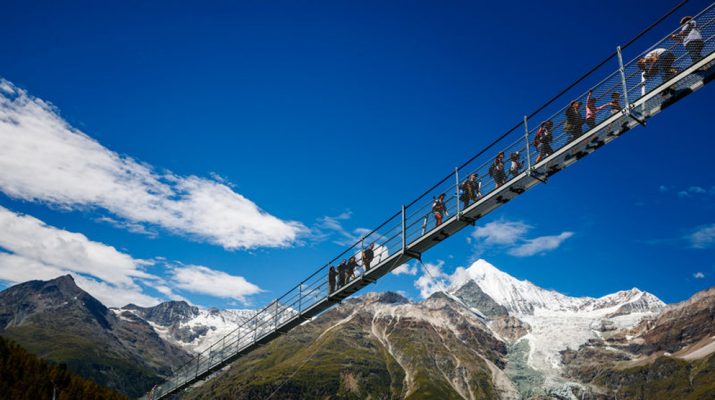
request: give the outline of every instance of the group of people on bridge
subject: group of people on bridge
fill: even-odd
[[[328,272],[328,280],[329,292],[330,294],[341,288],[356,278],[357,269],[361,266],[364,268],[363,273],[368,271],[371,267],[372,262],[375,256],[374,250],[375,244],[371,243],[368,247],[362,250],[360,260],[358,261],[356,256],[352,256],[347,259],[343,259],[337,267],[330,265]]]
[[[585,116],[582,111],[583,103],[578,100],[571,101],[564,111],[563,122],[558,125],[566,136],[566,140],[559,142],[562,146],[572,142],[588,131],[595,128],[598,122],[599,112],[607,110],[610,116],[623,110],[620,91],[606,91],[601,97],[606,96],[610,92],[610,100],[598,106],[599,98],[590,89],[585,102]],[[680,71],[675,67],[676,57],[671,48],[655,48],[636,61],[641,74],[641,83],[644,94],[646,82],[660,75],[663,83],[675,76]],[[360,262],[353,256],[343,261],[336,267],[330,266],[328,273],[330,293],[341,288],[354,279],[357,268],[362,264],[365,272],[369,270],[374,257],[374,243],[362,252]],[[693,64],[701,60],[704,47],[703,37],[693,17],[687,16],[680,20],[681,29],[676,33],[671,35],[669,39],[683,45]],[[525,168],[520,151],[511,152],[509,158],[509,169],[505,165],[505,151],[500,151],[489,167],[488,174],[494,182],[494,189],[498,189],[510,179],[517,177]],[[530,146],[536,149],[536,164],[555,153],[553,146],[556,125],[550,119],[541,122]],[[478,173],[474,172],[465,180],[459,184],[458,201],[462,202],[464,209],[482,198],[482,181]],[[440,226],[449,214],[444,192],[433,199],[431,210],[423,217],[422,234],[426,232],[428,219],[430,215],[434,218],[435,227]],[[584,132],[584,124],[588,128]]]

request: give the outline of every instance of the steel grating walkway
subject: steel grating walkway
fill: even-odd
[[[567,97],[563,103],[586,98],[589,90],[597,101],[610,98],[617,91],[622,102],[618,110],[603,112],[594,127],[575,139],[563,131],[565,108],[542,108],[539,113],[528,118],[493,144],[501,145],[488,154],[482,151],[382,224],[265,308],[244,324],[174,371],[173,376],[147,394],[146,399],[158,399],[168,397],[202,380],[248,353],[323,312],[411,259],[420,258],[423,253],[464,228],[473,225],[482,217],[540,183],[545,183],[550,177],[624,134],[713,80],[715,71],[715,6],[714,2],[694,18],[704,39],[703,58],[695,62],[682,45],[670,38],[680,27],[663,37],[627,63],[623,63],[620,47],[616,53],[617,69],[600,75],[606,77],[580,94]],[[361,264],[362,250],[373,243],[375,257],[369,270],[360,267],[356,278],[329,295],[327,273],[328,267],[343,259],[355,256]],[[636,61],[655,48],[664,48],[674,55],[677,74],[663,79],[656,77],[644,79]],[[507,154],[517,153],[523,165],[516,173],[509,174],[506,182],[498,187],[487,171],[495,155],[501,151]],[[553,125],[553,153],[540,160],[534,139],[541,121],[551,121]],[[467,206],[460,200],[460,186],[472,173],[478,176],[483,196]],[[431,209],[433,198],[444,193],[447,215],[441,225],[436,226]],[[596,70],[586,76],[594,75],[600,70]],[[534,121],[532,129],[528,126],[530,121]],[[504,158],[508,169],[509,160]]]

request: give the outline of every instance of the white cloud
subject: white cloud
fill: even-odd
[[[697,272],[693,274],[693,277],[696,279],[703,279],[705,278],[705,274],[701,272]]]
[[[148,261],[135,259],[107,245],[92,241],[82,234],[70,232],[47,225],[43,222],[31,216],[17,214],[0,206],[0,247],[17,256],[38,262],[42,264],[60,269],[94,276],[99,279],[115,285],[130,285],[134,282],[134,278],[151,279],[155,277],[145,272],[142,268],[150,263]]]
[[[221,181],[193,176],[184,177],[168,172],[158,172],[151,166],[109,150],[93,139],[68,124],[51,105],[0,79],[0,191],[14,198],[45,203],[68,209],[102,209],[131,224],[149,224],[198,240],[220,245],[227,249],[291,246],[307,228],[298,222],[281,220],[269,214]]]
[[[528,231],[533,228],[523,222],[500,220],[488,223],[486,225],[477,227],[471,235],[473,239],[480,241],[486,245],[512,245],[521,240]]]
[[[477,227],[468,239],[468,243],[473,244],[475,254],[475,258],[480,256],[488,247],[495,247],[506,249],[509,255],[520,257],[526,257],[544,253],[556,249],[567,239],[573,236],[573,232],[565,231],[558,235],[542,236],[530,239],[526,236],[534,227],[520,221],[511,221],[502,219]]]
[[[234,276],[202,266],[172,267],[173,280],[169,282],[144,270],[153,262],[134,258],[108,245],[90,240],[86,236],[53,227],[34,217],[15,213],[0,206],[0,281],[18,283],[30,280],[49,280],[65,274],[72,274],[77,285],[108,306],[119,307],[131,303],[143,306],[153,306],[162,300],[145,293],[145,286],[150,286],[172,300],[186,300],[173,291],[177,288],[218,297],[230,297],[244,300],[246,296],[260,292],[259,288],[239,276]],[[229,287],[234,291],[228,294]]]
[[[416,265],[409,265],[409,263],[405,263],[394,269],[393,269],[391,273],[395,275],[407,275],[414,276],[418,273],[418,269]]]
[[[203,266],[189,265],[188,266],[174,267],[171,271],[172,277],[171,279],[174,286],[190,292],[209,295],[224,298],[235,299],[246,304],[246,296],[256,294],[264,291],[257,286],[247,281],[245,278],[228,274],[222,271],[214,270]]]
[[[438,291],[444,291],[449,287],[450,281],[450,276],[443,272],[444,261],[438,259],[437,263],[426,263],[422,264],[422,275],[414,282],[414,286],[418,289],[422,298],[426,298]]]
[[[509,254],[519,257],[525,257],[543,253],[557,248],[567,239],[573,236],[575,233],[566,231],[558,235],[547,236],[543,236],[528,240],[516,247],[509,250]]]
[[[685,237],[686,240],[690,243],[691,247],[699,249],[703,249],[708,248],[715,245],[715,224],[711,224],[709,225],[701,226]]]

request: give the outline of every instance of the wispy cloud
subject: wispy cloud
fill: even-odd
[[[676,196],[681,199],[685,199],[701,197],[706,196],[715,196],[715,185],[710,188],[695,185],[675,191]],[[672,187],[660,186],[658,190],[662,193],[668,192],[672,190]]]
[[[715,243],[715,224],[708,225],[700,226],[684,237],[687,242],[688,242],[691,247],[698,249],[703,249],[712,247]]]
[[[475,240],[480,241],[485,245],[489,246],[494,245],[513,245],[522,240],[528,231],[530,231],[533,227],[522,222],[516,221],[499,220],[499,221],[490,222],[483,226],[478,226],[471,235]]]
[[[521,257],[531,256],[548,252],[556,249],[566,240],[575,234],[569,231],[565,231],[560,234],[528,238],[527,235],[534,227],[523,222],[519,221],[502,220],[487,223],[486,225],[477,227],[471,235],[470,240],[474,247],[474,254],[477,258],[489,249],[495,248],[504,249],[512,256]]]
[[[556,249],[567,239],[573,236],[575,233],[566,231],[558,235],[547,236],[543,236],[527,240],[523,243],[509,250],[509,254],[519,257],[525,257],[543,253]]]
[[[215,178],[209,179],[193,176],[180,176],[167,171],[158,172],[154,167],[110,150],[66,122],[52,105],[34,97],[5,80],[0,79],[0,187],[0,191],[13,198],[45,203],[64,209],[98,209],[110,213],[117,225],[138,231],[137,224],[155,226],[197,240],[219,245],[227,249],[244,249],[260,247],[284,247],[292,245],[307,230],[300,222],[282,220],[266,212],[244,196],[235,192],[224,182]]]
[[[201,266],[169,267],[172,279],[168,280],[146,270],[150,268],[159,269],[165,262],[157,259],[149,260],[137,259],[106,244],[90,240],[85,235],[53,227],[34,217],[16,213],[0,206],[0,280],[14,284],[30,280],[49,280],[65,274],[72,274],[78,286],[109,306],[123,306],[130,303],[146,306],[158,304],[163,299],[146,293],[146,287],[154,288],[169,299],[184,299],[175,289],[197,292],[217,297],[245,300],[246,296],[258,293],[261,289],[242,278]],[[207,289],[212,284],[212,291]]]
[[[693,277],[696,279],[703,279],[705,278],[705,274],[702,272],[697,272],[693,274]]]

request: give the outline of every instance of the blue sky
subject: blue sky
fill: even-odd
[[[485,145],[674,5],[670,2],[624,3],[609,0],[595,3],[431,2],[269,2],[161,3],[5,3],[0,75],[11,89],[3,96],[30,102],[17,110],[27,123],[39,119],[37,130],[5,130],[5,166],[0,172],[0,201],[6,225],[0,260],[0,275],[5,285],[69,270],[85,277],[83,283],[103,300],[147,302],[181,296],[199,305],[226,307],[258,306],[273,299],[342,250],[341,242],[360,228],[374,227]],[[426,254],[425,260],[450,272],[480,256],[514,276],[572,295],[598,296],[636,286],[670,302],[682,300],[715,283],[715,189],[711,106],[715,93],[708,86],[627,135],[482,220],[476,230],[470,228]],[[371,290],[401,290],[418,299],[417,275],[390,275]],[[523,257],[514,249],[535,238],[562,235],[557,248]],[[676,26],[680,15],[697,13],[708,3],[694,1],[667,22]],[[494,227],[514,234],[501,242],[489,234]],[[43,136],[43,129],[56,129],[54,136]],[[43,151],[20,155],[19,148]]]

